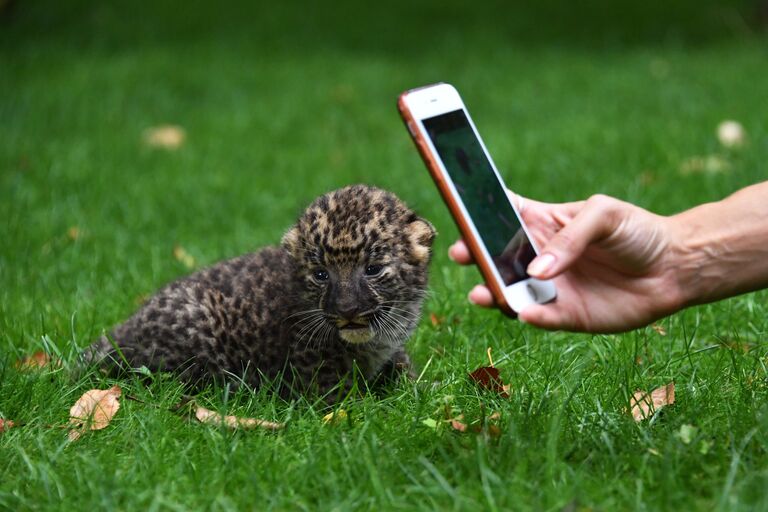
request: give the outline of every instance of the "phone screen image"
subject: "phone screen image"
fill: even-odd
[[[457,110],[422,120],[428,135],[452,181],[483,242],[491,256],[495,266],[506,286],[528,278],[526,268],[536,254],[507,196],[504,188],[493,169],[463,110]]]

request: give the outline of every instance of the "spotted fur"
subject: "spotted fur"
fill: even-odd
[[[358,184],[331,192],[315,200],[285,235],[281,245],[219,263],[165,286],[129,319],[92,345],[87,356],[116,365],[177,372],[188,381],[233,377],[257,388],[269,381],[285,397],[317,392],[331,401],[348,391],[354,367],[369,383],[392,371],[407,368],[410,363],[403,345],[416,326],[427,284],[427,268],[435,232],[430,223],[420,218],[390,192]]]

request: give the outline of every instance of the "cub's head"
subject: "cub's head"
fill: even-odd
[[[365,185],[355,185],[333,191],[315,200],[283,238],[282,244],[295,260],[303,296],[308,305],[307,310],[297,315],[294,320],[298,337],[309,340],[323,339],[337,332],[343,340],[351,344],[365,343],[375,338],[390,344],[402,344],[418,322],[421,303],[426,291],[427,273],[435,231],[430,223],[420,218],[392,193]]]

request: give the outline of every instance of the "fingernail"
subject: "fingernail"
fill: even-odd
[[[527,268],[528,274],[535,277],[540,276],[550,269],[555,262],[555,256],[549,252],[544,254],[540,255],[531,262]]]

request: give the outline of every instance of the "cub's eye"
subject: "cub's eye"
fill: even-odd
[[[370,276],[375,276],[381,273],[384,267],[383,265],[370,265],[366,267],[365,271],[365,275]]]
[[[313,276],[315,280],[322,282],[323,281],[327,281],[329,278],[329,274],[326,270],[322,269],[318,269],[313,272]]]

